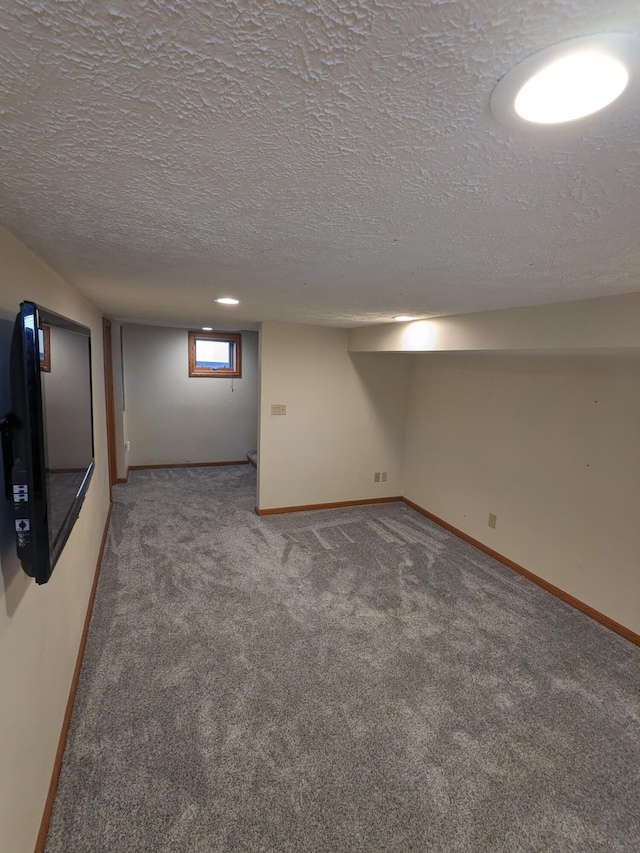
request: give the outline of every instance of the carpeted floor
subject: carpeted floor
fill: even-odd
[[[115,488],[113,515],[77,698],[46,849],[48,853],[214,853],[218,851],[576,851],[637,851],[640,847],[640,651],[399,503],[258,518],[254,513],[256,472],[250,466],[132,472],[129,485]]]

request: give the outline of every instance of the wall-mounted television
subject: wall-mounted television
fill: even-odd
[[[91,329],[30,302],[23,302],[14,325],[10,359],[12,411],[3,421],[2,440],[7,498],[13,502],[17,553],[25,572],[40,585],[49,580],[80,511],[94,468],[94,449],[91,372]]]

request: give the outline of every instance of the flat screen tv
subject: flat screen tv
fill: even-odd
[[[17,553],[25,572],[40,585],[49,580],[80,511],[94,468],[94,454],[91,367],[91,329],[29,302],[23,302],[15,322],[10,359],[12,411],[3,423],[3,452],[7,498],[13,502]]]

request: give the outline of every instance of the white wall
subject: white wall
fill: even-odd
[[[24,853],[34,848],[49,784],[74,668],[108,508],[108,493],[101,314],[10,234],[0,228],[0,415],[10,408],[8,371],[10,334],[20,301],[30,300],[92,328],[92,340],[96,468],[83,508],[48,585],[38,586],[23,573],[15,554],[12,505],[1,498],[0,504],[0,680],[0,848],[5,853]]]
[[[427,510],[634,631],[640,631],[640,356],[435,355],[415,356],[411,383],[404,472],[404,495]],[[496,530],[487,526],[488,512],[498,514]]]
[[[188,330],[127,324],[124,330],[124,343],[126,422],[127,437],[131,442],[129,465],[142,465],[234,461],[245,460],[247,451],[255,450],[257,443],[258,369],[257,364],[257,332],[242,332],[242,379],[188,377]]]
[[[258,505],[260,509],[354,500],[400,495],[402,491],[401,476],[408,383],[405,357],[393,355],[350,355],[347,350],[348,330],[270,322],[262,324]],[[271,404],[286,404],[287,415],[271,415]],[[387,471],[388,482],[375,484],[373,473]]]

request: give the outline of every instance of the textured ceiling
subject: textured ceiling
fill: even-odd
[[[638,32],[639,3],[595,0],[314,0],[107,0],[103,2],[11,0],[0,13],[0,221],[109,315],[134,320],[183,324],[272,319],[350,326],[385,321],[398,312],[426,316],[568,300],[640,290],[640,86],[601,114],[562,128],[525,131],[500,126],[488,110],[495,82],[518,61],[556,41],[592,32]],[[231,294],[243,301],[232,313],[213,304],[213,297]]]

